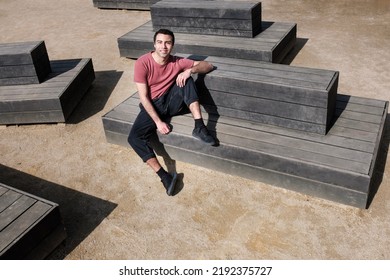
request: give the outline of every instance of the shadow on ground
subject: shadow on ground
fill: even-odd
[[[50,254],[47,259],[63,259],[79,245],[117,206],[115,203],[74,190],[42,179],[8,167],[0,164],[0,181],[4,184],[28,193],[48,200],[59,204],[61,214],[66,229],[67,235],[66,241]]]

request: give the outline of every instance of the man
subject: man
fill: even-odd
[[[134,80],[136,84],[141,102],[140,106],[141,110],[134,123],[128,138],[129,143],[142,160],[148,164],[160,178],[169,196],[174,194],[177,176],[176,172],[169,174],[160,164],[154,152],[149,143],[150,138],[157,129],[162,134],[169,134],[171,131],[171,127],[166,121],[171,117],[180,113],[183,108],[188,107],[195,121],[195,127],[192,133],[193,137],[200,140],[209,145],[215,145],[215,140],[206,127],[203,121],[196,87],[191,75],[196,73],[203,74],[210,72],[213,68],[213,65],[204,61],[196,61],[171,55],[175,38],[172,31],[165,29],[159,29],[154,36],[154,50],[138,58],[135,64],[134,73]]]

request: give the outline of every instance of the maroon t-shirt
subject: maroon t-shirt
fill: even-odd
[[[175,56],[171,55],[168,61],[165,65],[160,65],[154,60],[152,56],[152,52],[150,52],[138,58],[135,64],[134,73],[134,82],[148,85],[150,90],[149,94],[151,99],[155,99],[163,95],[172,86],[176,79],[177,75],[187,69],[191,68],[195,62],[189,59]]]

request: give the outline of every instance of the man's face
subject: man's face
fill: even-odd
[[[170,35],[162,34],[157,34],[156,39],[154,43],[155,50],[156,54],[162,58],[165,58],[170,55],[171,51],[172,51],[173,47],[172,37]]]

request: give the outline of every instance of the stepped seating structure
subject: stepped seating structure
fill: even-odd
[[[60,213],[58,204],[52,202],[21,191],[9,186],[0,183],[0,259],[44,259],[59,245],[66,239],[66,233]]]
[[[150,6],[158,2],[160,0],[93,0],[93,3],[94,7],[104,9],[109,9],[140,10],[150,10]]]
[[[367,207],[373,182],[373,176],[388,110],[388,101],[354,97],[337,93],[339,71],[288,66],[273,63],[272,54],[255,56],[245,60],[240,56],[247,51],[246,39],[256,45],[257,40],[273,26],[294,26],[294,31],[273,46],[281,53],[276,61],[281,61],[295,43],[296,25],[287,25],[274,23],[268,28],[262,28],[261,33],[252,38],[240,38],[228,36],[204,35],[184,33],[175,33],[179,46],[175,44],[175,50],[182,53],[180,37],[193,38],[198,35],[202,40],[189,41],[188,47],[195,52],[182,52],[194,59],[210,61],[217,69],[207,74],[194,77],[199,88],[201,101],[208,128],[215,134],[219,141],[219,146],[215,147],[206,146],[191,136],[193,121],[190,115],[183,115],[172,118],[173,131],[168,135],[158,135],[169,157],[173,159],[200,165],[205,167],[271,184],[318,197],[361,208]],[[133,95],[102,117],[103,124],[108,142],[128,147],[127,138],[133,122],[139,111],[139,101],[137,93]],[[152,49],[153,25],[150,22],[118,39],[118,45],[121,55],[130,54],[129,58],[135,58]],[[231,44],[217,45],[224,39],[232,43],[231,53],[225,48]],[[124,49],[124,38],[131,43]],[[201,7],[205,1],[195,1]],[[237,39],[242,43],[237,45],[233,39]],[[209,1],[219,5],[220,1]],[[149,38],[143,37],[145,32]]]
[[[95,79],[95,75],[92,63],[92,59],[88,58],[50,61],[46,49],[44,41],[38,41],[36,42],[27,42],[0,44],[0,124],[4,125],[15,124],[48,123],[56,123],[65,122]]]

